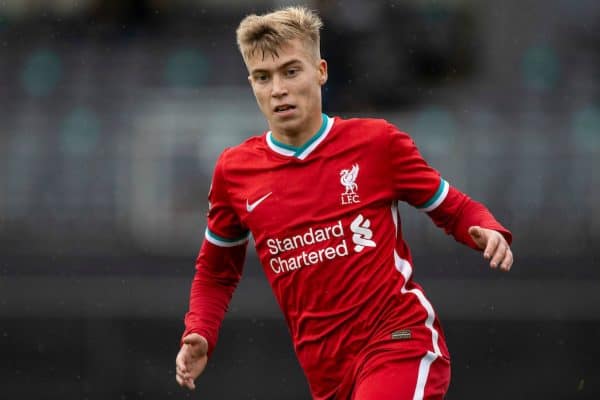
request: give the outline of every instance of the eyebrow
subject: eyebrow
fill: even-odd
[[[274,69],[284,69],[289,66],[296,63],[301,63],[301,60],[297,59],[293,59],[291,60],[286,62],[280,66],[279,66]],[[251,75],[253,75],[257,73],[266,72],[268,72],[268,70],[264,69],[256,69],[251,71]]]

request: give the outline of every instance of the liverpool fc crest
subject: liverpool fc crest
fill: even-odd
[[[340,172],[340,183],[344,186],[345,190],[341,195],[341,203],[344,205],[348,204],[359,203],[360,201],[359,195],[357,194],[358,186],[356,183],[357,176],[359,171],[359,167],[358,164],[354,164],[351,169],[342,169]]]

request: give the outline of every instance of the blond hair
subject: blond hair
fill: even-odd
[[[306,47],[316,59],[320,59],[320,28],[324,25],[316,13],[304,7],[288,7],[267,14],[259,15],[252,14],[245,17],[241,22],[236,32],[238,46],[245,62],[259,52],[264,60],[266,53],[278,57],[278,49],[285,43],[294,39],[299,39],[303,41]]]

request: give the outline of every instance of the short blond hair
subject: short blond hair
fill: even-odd
[[[294,39],[302,40],[315,58],[320,60],[320,30],[323,25],[322,21],[316,13],[304,7],[298,6],[284,8],[273,12],[261,15],[248,15],[242,20],[236,31],[237,43],[245,62],[258,51],[264,58],[267,53],[278,57],[278,49],[285,43]]]

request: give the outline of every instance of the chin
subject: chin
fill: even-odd
[[[286,129],[292,129],[300,127],[302,124],[302,119],[297,116],[293,116],[285,118],[282,118],[275,116],[271,120],[271,125],[274,126],[280,127]]]

